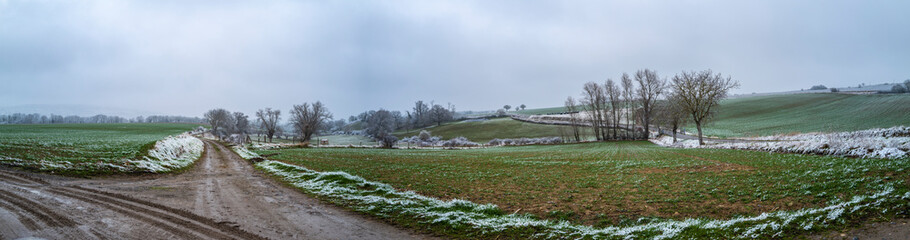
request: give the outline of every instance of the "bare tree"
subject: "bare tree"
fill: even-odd
[[[418,128],[426,126],[429,121],[429,113],[428,113],[430,109],[428,105],[422,101],[416,101],[413,109],[414,123],[414,128]]]
[[[367,122],[367,127],[366,132],[375,139],[381,142],[382,146],[386,148],[392,148],[397,141],[397,137],[391,134],[394,130],[394,120],[391,113],[385,109],[380,109],[370,116]]]
[[[225,109],[220,108],[218,109],[214,109],[207,111],[204,115],[205,120],[212,128],[212,133],[217,136],[221,137],[226,129],[223,128],[229,128],[232,123],[232,117],[230,112]]]
[[[430,119],[438,125],[436,126],[441,126],[441,123],[445,122],[450,121],[453,119],[453,113],[444,107],[440,105],[436,104],[431,108],[430,113]]]
[[[267,137],[269,142],[271,143],[274,136],[276,132],[278,127],[278,123],[280,119],[280,110],[277,109],[273,110],[270,108],[264,108],[266,109],[261,109],[257,111],[256,115],[265,131]]]
[[[503,108],[504,109],[507,111],[511,109],[513,107],[510,105],[504,105]]]
[[[602,114],[603,106],[602,106],[604,94],[603,88],[595,82],[589,82],[584,85],[582,96],[583,95],[582,103],[583,103],[585,110],[590,116],[591,125],[596,139],[599,141],[604,140],[601,134],[603,118]]]
[[[641,109],[645,138],[647,138],[649,134],[649,125],[650,125],[655,103],[666,88],[666,80],[659,78],[657,72],[649,69],[644,69],[636,72],[635,75],[635,80],[639,86],[637,90],[637,101],[641,108]]]
[[[621,96],[621,91],[614,81],[612,79],[608,79],[605,83],[604,88],[610,105],[612,120],[613,134],[612,138],[616,139],[618,134],[617,133],[617,129],[620,122],[620,110],[622,109]]]
[[[681,102],[680,97],[678,94],[673,93],[668,96],[665,102],[663,111],[664,111],[663,115],[668,126],[671,128],[672,132],[673,142],[677,142],[677,133],[680,127],[684,125],[688,122],[687,114],[684,110],[680,103]]]
[[[233,114],[234,122],[233,133],[244,134],[248,134],[250,131],[250,126],[249,117],[243,113],[241,112],[234,112]]]
[[[578,112],[578,107],[576,101],[570,96],[566,98],[565,105],[566,109],[568,112],[570,117],[569,118],[575,140],[576,142],[580,142],[580,138],[579,129],[580,122],[578,118],[579,113]]]
[[[291,115],[291,122],[295,130],[301,137],[301,142],[309,142],[311,138],[325,121],[331,119],[332,117],[328,110],[321,102],[318,101],[312,104],[304,103],[300,105],[294,105],[290,113]]]
[[[739,83],[732,80],[730,76],[724,77],[719,73],[716,74],[709,70],[698,72],[683,72],[673,77],[672,89],[678,97],[679,104],[683,111],[690,115],[698,130],[699,144],[704,146],[702,127],[716,112],[719,101],[727,97],[729,90],[739,87]]]
[[[524,104],[522,104],[518,107],[522,110],[525,110],[526,109],[526,105]]]
[[[633,118],[633,112],[634,108],[633,103],[634,92],[634,88],[632,80],[627,73],[623,73],[621,78],[622,92],[622,103],[625,117],[626,121],[626,127],[633,131],[627,131],[627,137],[629,132],[634,132],[634,127],[631,121]]]
[[[250,131],[250,122],[248,116],[241,112],[233,112],[233,120],[230,133],[233,134],[238,134],[239,138],[235,138],[234,139],[232,135],[232,141],[243,144],[247,142],[247,138]]]

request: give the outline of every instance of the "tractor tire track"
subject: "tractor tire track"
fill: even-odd
[[[0,189],[0,208],[7,209],[17,217],[19,222],[30,230],[35,231],[50,228],[71,228],[79,225],[76,221],[50,208],[53,207],[19,196],[26,194],[18,192],[34,191],[75,200],[94,206],[110,210],[165,231],[181,239],[266,239],[257,235],[249,233],[234,226],[197,215],[185,210],[172,208],[120,194],[110,193],[78,186],[53,185],[39,179],[3,170],[0,174],[0,185],[5,184],[10,190]],[[97,238],[106,238],[104,234],[92,230],[87,234]]]
[[[0,166],[0,239],[12,239],[33,237],[47,239],[291,239],[431,239],[433,238],[398,228],[316,200],[294,189],[285,187],[255,170],[251,164],[238,156],[228,147],[220,143],[205,140],[205,152],[190,170],[179,174],[142,175],[136,176],[114,176],[96,179],[78,179],[26,172]]]
[[[54,211],[34,201],[26,199],[7,191],[0,189],[0,199],[13,205],[35,217],[41,222],[46,223],[51,227],[69,227],[77,225],[73,220]]]

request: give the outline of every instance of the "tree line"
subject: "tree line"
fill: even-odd
[[[602,84],[591,82],[584,84],[580,101],[569,96],[564,103],[568,112],[573,134],[576,141],[582,141],[580,130],[581,126],[590,126],[596,141],[635,139],[648,139],[652,125],[657,127],[659,133],[661,125],[671,129],[676,142],[676,133],[680,127],[690,121],[696,124],[699,141],[703,145],[702,127],[718,110],[719,101],[727,97],[730,90],[739,86],[738,82],[710,70],[682,72],[673,76],[670,80],[660,77],[656,71],[642,68],[631,75],[623,72],[618,83],[610,78]]]
[[[265,135],[266,138],[270,143],[276,135],[283,131],[280,125],[281,111],[277,109],[268,108],[260,109],[256,112],[254,122],[251,122],[248,116],[241,112],[231,112],[225,109],[219,108],[207,111],[204,115],[204,119],[211,127],[211,133],[217,137],[237,142],[246,142],[250,133],[255,128]],[[311,104],[306,102],[298,105],[294,105],[288,113],[290,115],[289,122],[293,132],[297,139],[302,142],[309,142],[314,135],[332,120],[332,115],[324,104],[318,101]]]
[[[6,115],[0,115],[0,124],[64,124],[87,123],[204,123],[203,118],[193,117],[162,115],[142,116],[131,118],[127,118],[116,116],[110,116],[101,114],[92,116],[84,117],[73,115],[65,116],[53,114],[45,115],[35,113],[31,114],[14,113]]]
[[[446,106],[416,100],[414,108],[404,113],[397,111],[391,111],[383,109],[366,111],[350,118],[350,123],[363,122],[363,134],[375,139],[387,147],[392,147],[398,140],[392,133],[397,130],[422,128],[433,125],[437,125],[454,120],[455,106],[450,104]],[[211,127],[211,133],[220,138],[240,142],[245,142],[249,134],[255,132],[263,134],[268,142],[272,142],[274,137],[285,132],[281,123],[282,111],[278,109],[267,108],[259,109],[251,122],[248,116],[240,112],[231,112],[225,109],[220,108],[206,111],[204,119]],[[308,143],[317,133],[324,132],[342,131],[346,133],[352,133],[352,129],[344,129],[351,125],[343,119],[333,120],[333,116],[324,104],[318,101],[311,104],[305,103],[293,106],[289,112],[288,127],[297,140]]]
[[[380,142],[383,147],[391,148],[399,140],[392,133],[398,130],[408,130],[417,129],[434,125],[440,126],[443,123],[453,121],[455,117],[455,106],[451,104],[444,106],[439,104],[429,103],[420,100],[415,102],[414,106],[411,110],[404,113],[397,111],[391,111],[383,109],[366,111],[356,116],[351,116],[349,120],[352,122],[361,121],[364,125],[364,133]]]

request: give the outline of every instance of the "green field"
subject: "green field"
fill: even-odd
[[[646,142],[593,143],[541,146],[506,147],[464,150],[317,149],[297,149],[258,151],[259,154],[280,153],[270,158],[320,171],[342,171],[371,180],[390,184],[398,189],[411,190],[423,195],[446,199],[458,198],[477,203],[494,203],[508,213],[529,213],[545,219],[567,220],[573,223],[599,227],[635,224],[634,220],[640,218],[674,219],[678,220],[691,218],[726,219],[738,216],[754,216],[762,213],[824,206],[848,200],[858,195],[868,195],[889,186],[897,189],[901,194],[910,188],[910,159],[889,160],[844,158],[712,149],[683,149],[665,148]]]
[[[562,136],[560,129],[562,128],[567,132],[572,130],[568,127],[564,126],[549,125],[529,123],[517,121],[510,118],[496,118],[483,121],[466,121],[446,123],[441,126],[435,126],[424,129],[431,132],[432,136],[440,136],[444,139],[449,139],[461,136],[478,143],[485,143],[495,138],[505,139],[508,138],[530,138],[545,137]],[[411,130],[410,132],[401,131],[393,133],[398,137],[402,138],[417,135],[420,130]],[[586,134],[589,129],[583,128]]]
[[[76,164],[81,163],[106,163],[117,164],[122,163],[124,159],[134,159],[144,156],[153,143],[166,137],[188,131],[200,125],[196,124],[168,124],[55,124],[33,125],[0,125],[0,159],[5,162],[15,159],[27,161],[42,161],[52,163],[68,162]]]
[[[732,99],[723,101],[718,114],[714,120],[704,128],[706,135],[725,137],[758,136],[795,133],[819,132],[854,131],[875,128],[883,128],[902,125],[910,125],[910,94],[886,94],[864,95],[832,94],[803,94],[764,96]],[[685,129],[691,132],[695,131],[694,124]]]

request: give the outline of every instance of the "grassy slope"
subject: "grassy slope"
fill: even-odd
[[[732,99],[723,101],[718,115],[704,130],[707,135],[726,137],[759,136],[790,133],[846,131],[853,131],[910,124],[910,94],[855,95],[822,93],[823,94],[801,94],[762,96]],[[517,112],[523,114],[544,114],[564,111],[563,107],[530,109]],[[692,132],[696,131],[693,123],[686,130]]]
[[[565,112],[567,111],[565,107],[550,107],[552,108],[547,108],[527,109],[523,110],[515,111],[515,113],[529,115],[541,114],[560,113]]]
[[[435,136],[441,136],[446,139],[462,136],[479,143],[485,143],[495,138],[520,138],[525,137],[530,138],[541,137],[560,136],[560,126],[549,125],[528,123],[517,121],[510,118],[498,118],[485,121],[462,122],[446,123],[441,126],[426,128]],[[419,134],[419,130],[413,130],[408,133],[403,131],[396,132],[395,135],[401,138]],[[567,132],[570,129],[566,128]]]
[[[897,160],[857,159],[712,149],[681,149],[663,148],[647,142],[601,142],[580,144],[491,148],[466,150],[314,149],[296,149],[259,151],[260,154],[280,152],[274,159],[304,166],[317,171],[341,171],[390,184],[397,188],[443,199],[459,198],[478,203],[495,203],[508,212],[530,213],[549,219],[565,219],[573,222],[601,226],[630,223],[628,219],[652,216],[676,219],[702,217],[726,219],[738,215],[749,215],[779,210],[792,210],[814,206],[821,206],[834,199],[846,199],[875,191],[886,182],[893,182],[902,189],[908,188],[908,159]]]
[[[784,134],[798,132],[816,132],[851,131],[910,124],[910,94],[892,95],[803,94],[794,95],[780,95],[733,99],[722,102],[721,108],[715,120],[705,128],[705,134],[726,137]],[[691,125],[687,131],[694,131],[694,125]]]
[[[153,123],[151,124],[56,124],[34,125],[0,125],[0,157],[9,157],[27,160],[67,161],[74,162],[117,162],[125,158],[132,158],[144,155],[148,145],[167,136],[177,134],[191,130],[201,124],[187,124]]]

